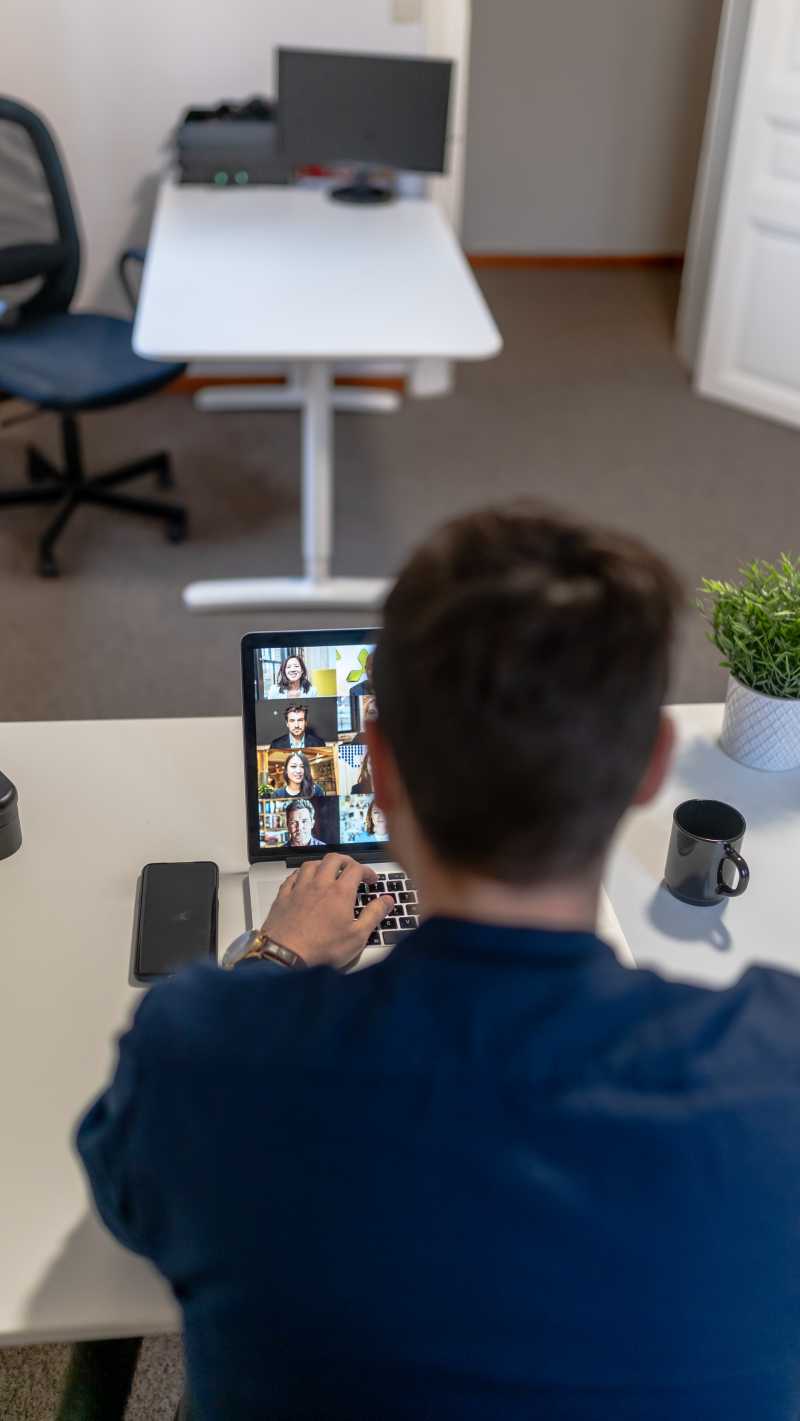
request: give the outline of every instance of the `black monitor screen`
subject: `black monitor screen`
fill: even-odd
[[[278,112],[279,146],[284,156],[296,164],[341,162],[436,173],[444,172],[448,106],[452,64],[447,61],[286,49],[278,50]]]

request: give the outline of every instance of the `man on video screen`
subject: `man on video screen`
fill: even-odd
[[[289,845],[293,848],[323,846],[324,841],[314,836],[315,818],[314,810],[310,802],[306,799],[298,799],[287,808],[286,819]]]
[[[325,741],[311,729],[307,726],[307,711],[305,707],[298,705],[289,705],[284,712],[284,716],[287,726],[287,733],[272,740],[269,749],[303,749],[307,747],[319,747],[324,745]]]

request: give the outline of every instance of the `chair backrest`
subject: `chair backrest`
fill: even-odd
[[[9,309],[20,319],[67,310],[74,294],[80,267],[80,238],[64,167],[47,125],[37,113],[13,99],[0,96],[0,314]]]

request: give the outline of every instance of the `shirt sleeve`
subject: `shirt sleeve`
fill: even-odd
[[[129,1030],[120,1038],[117,1064],[111,1082],[78,1124],[75,1141],[99,1215],[113,1236],[127,1248],[156,1262],[171,1227],[173,1204],[166,1162],[170,1159],[170,1119],[163,1106],[164,1072],[172,1069],[177,1025],[198,1000],[205,1001],[207,1011],[215,1009],[213,998],[209,1004],[207,978],[212,973],[225,980],[229,974],[215,967],[201,965],[153,987],[142,1000]],[[237,967],[237,973],[256,972],[286,976],[290,970],[276,962],[250,960]]]
[[[117,1240],[134,1252],[148,1254],[148,1241],[141,1217],[137,1217],[137,1193],[130,1165],[130,1151],[135,1130],[137,1101],[141,1100],[141,1072],[138,1059],[139,1037],[147,1003],[146,997],[129,1032],[120,1039],[117,1066],[111,1083],[90,1108],[78,1126],[75,1143],[86,1173],[97,1210],[109,1230]]]

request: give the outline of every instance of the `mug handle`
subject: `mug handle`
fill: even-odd
[[[729,897],[739,896],[745,891],[749,883],[750,871],[746,862],[729,843],[724,843],[723,848],[725,857],[718,866],[717,889],[719,893]],[[722,869],[725,859],[729,859],[733,862],[738,872],[738,880],[735,887],[731,887],[723,880]]]

